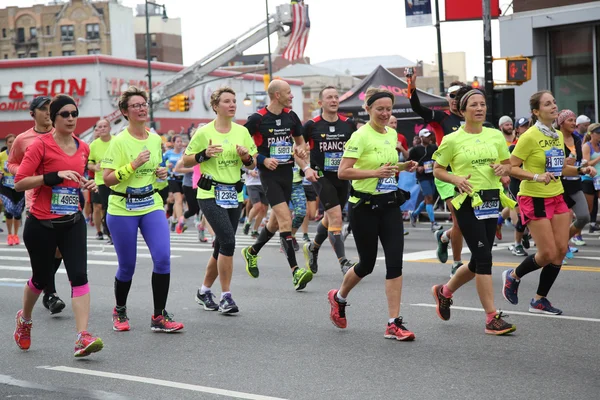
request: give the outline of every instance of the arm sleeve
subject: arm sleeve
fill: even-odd
[[[294,131],[292,132],[292,136],[295,137],[303,136],[304,128],[302,124],[302,123],[297,115],[294,111],[290,111],[290,115],[294,124]]]
[[[439,147],[434,153],[432,159],[436,161],[440,165],[444,167],[448,167],[451,161],[453,154],[453,145],[452,134],[444,137]]]
[[[346,142],[345,146],[345,150],[343,154],[343,158],[350,158],[359,159],[363,151],[363,147],[361,141],[361,135],[353,134],[350,139]]]
[[[43,144],[41,140],[35,140],[28,148],[26,153],[18,167],[18,171],[15,175],[15,183],[27,177],[34,176],[40,165],[42,161],[42,148]]]
[[[21,141],[18,135],[13,143],[13,146],[9,155],[8,162],[8,170],[12,175],[16,176],[18,171],[19,165],[22,161],[24,156],[24,152],[21,146]]]
[[[417,90],[414,90],[410,97],[410,101],[411,107],[415,113],[419,115],[426,122],[424,123],[435,122],[440,123],[443,119],[447,117],[447,114],[442,111],[437,110],[433,110],[427,107],[422,106],[418,97]]]
[[[122,156],[121,147],[117,138],[113,138],[111,141],[102,161],[102,165],[101,165],[103,169],[111,169],[115,170],[123,166],[125,163]]]

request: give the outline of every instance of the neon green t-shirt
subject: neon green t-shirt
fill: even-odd
[[[110,188],[119,193],[133,195],[128,199],[118,195],[110,194],[107,213],[118,216],[135,216],[144,215],[157,210],[163,210],[163,203],[159,193],[153,193],[156,182],[156,170],[162,161],[161,138],[156,134],[149,132],[147,139],[141,140],[133,138],[127,128],[112,138],[102,161],[102,168],[115,170],[135,160],[144,149],[151,152],[150,160],[135,170],[129,178]]]
[[[210,141],[215,145],[222,145],[223,152],[216,155],[201,164],[200,168],[203,175],[210,175],[215,180],[222,183],[233,184],[241,180],[241,168],[243,168],[243,163],[236,150],[236,145],[246,147],[252,156],[256,155],[257,149],[255,144],[247,129],[243,126],[232,122],[231,130],[227,133],[221,133],[216,130],[213,121],[208,124],[198,129],[192,138],[185,151],[185,155],[193,155],[207,149]],[[197,199],[210,199],[215,198],[215,187],[213,186],[209,191],[198,188],[197,193]],[[243,195],[240,191],[238,194],[238,201],[243,202]]]
[[[497,189],[501,188],[500,177],[496,176],[490,165],[510,159],[510,154],[504,136],[499,130],[483,127],[481,133],[473,134],[465,132],[462,126],[457,131],[445,136],[441,144],[432,157],[438,164],[444,167],[450,166],[454,175],[465,177],[471,175],[469,181],[472,185],[474,191]]]
[[[108,150],[112,137],[111,135],[111,139],[105,142],[100,138],[95,139],[90,145],[90,153],[88,157],[88,162],[95,164],[101,163],[107,150]],[[94,178],[96,185],[104,185],[103,174],[103,170],[95,171]]]
[[[516,157],[523,160],[523,169],[534,174],[542,174],[546,172],[554,172],[555,177],[561,175],[564,162],[564,141],[562,132],[557,131],[559,137],[555,139],[545,136],[537,127],[533,126],[524,132],[520,137],[512,153]],[[564,190],[561,180],[557,180],[546,185],[542,182],[537,182],[526,180],[521,180],[520,189],[518,195],[543,198],[549,198],[562,194]]]
[[[398,154],[396,150],[397,138],[397,133],[392,128],[386,127],[386,133],[383,134],[375,131],[368,123],[356,131],[346,143],[343,158],[350,158],[357,159],[353,167],[362,170],[375,170],[387,163],[396,164],[398,161]],[[352,186],[356,191],[374,195],[378,195],[391,192],[397,190],[397,182],[395,177],[390,178],[371,178],[352,181]],[[349,200],[352,204],[358,202],[358,198],[351,196]]]
[[[9,172],[8,167],[8,154],[6,150],[0,153],[0,167],[2,170],[3,177],[0,183],[4,186],[14,189],[14,176]]]

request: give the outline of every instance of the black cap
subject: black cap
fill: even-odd
[[[47,96],[41,96],[34,98],[31,102],[29,106],[30,111],[41,108],[43,106],[51,101],[51,98]]]
[[[529,124],[529,119],[525,117],[522,117],[517,120],[516,125],[517,128],[522,127],[528,124]]]

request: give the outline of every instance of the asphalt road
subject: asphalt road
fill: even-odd
[[[170,335],[150,332],[149,326],[152,309],[151,260],[140,236],[138,249],[139,261],[129,299],[130,332],[112,332],[113,283],[117,257],[112,248],[94,239],[93,227],[88,230],[89,277],[92,294],[91,331],[104,339],[105,350],[84,359],[73,359],[74,322],[68,299],[70,291],[63,267],[57,278],[58,292],[69,305],[61,314],[51,317],[39,301],[33,315],[32,348],[24,353],[13,343],[14,315],[21,305],[22,287],[30,275],[26,247],[0,245],[0,311],[4,321],[0,328],[0,398],[65,399],[326,399],[474,399],[495,398],[518,399],[599,399],[600,387],[598,360],[600,356],[600,310],[597,306],[600,292],[600,241],[597,235],[584,235],[588,243],[562,271],[548,298],[565,313],[563,317],[541,317],[527,312],[529,298],[536,292],[538,272],[525,277],[520,288],[521,304],[512,307],[501,296],[501,272],[521,261],[506,250],[512,232],[505,228],[504,239],[494,251],[496,303],[518,327],[513,336],[495,337],[484,335],[484,316],[473,283],[455,293],[452,319],[445,323],[436,316],[430,291],[432,285],[446,281],[451,267],[435,261],[435,242],[427,224],[421,224],[406,237],[402,315],[408,327],[416,333],[416,341],[407,343],[383,339],[387,316],[384,284],[383,252],[374,273],[363,281],[349,297],[348,328],[340,331],[329,322],[326,291],[339,286],[342,277],[330,244],[326,243],[320,254],[320,271],[303,292],[294,292],[291,274],[275,239],[259,254],[260,279],[251,279],[245,272],[241,255],[236,254],[232,291],[241,313],[232,317],[202,310],[193,299],[200,284],[211,245],[197,243],[195,232],[172,236],[172,279],[167,310],[186,325],[184,332]],[[351,236],[347,242],[347,253],[352,259],[358,256]],[[253,241],[239,232],[239,248]],[[0,242],[5,244],[6,232],[0,235]],[[219,295],[218,282],[213,291]]]

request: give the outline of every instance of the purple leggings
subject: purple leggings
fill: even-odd
[[[119,265],[116,274],[116,278],[122,282],[131,282],[135,271],[137,252],[137,237],[139,228],[151,254],[154,266],[153,272],[157,274],[170,274],[170,236],[168,223],[163,210],[157,210],[141,216],[115,216],[108,213],[106,219],[111,234],[118,260]]]

